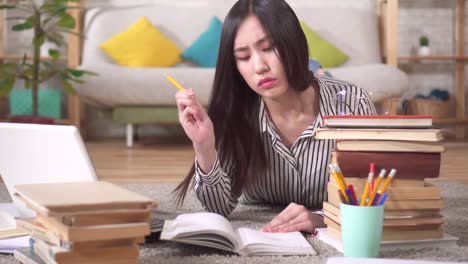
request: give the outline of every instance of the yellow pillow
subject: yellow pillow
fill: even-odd
[[[176,45],[169,40],[157,29],[153,25],[147,17],[141,17],[124,32],[119,33],[100,45],[101,49],[116,62],[121,65],[132,67],[166,67],[175,65],[181,61],[180,56],[181,52]]]

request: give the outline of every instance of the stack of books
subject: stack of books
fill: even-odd
[[[28,207],[36,212],[37,216],[32,219],[17,219],[17,225],[28,231],[31,237],[30,247],[18,250],[14,252],[15,257],[24,263],[136,263],[139,255],[138,243],[144,242],[144,237],[150,234],[151,211],[158,205],[155,201],[112,184],[105,182],[80,182],[78,183],[28,184],[16,186],[16,197],[23,201]]]
[[[332,157],[332,162],[338,165],[348,185],[353,185],[357,198],[361,199],[370,170],[370,163],[375,163],[375,182],[381,169],[386,169],[387,173],[392,169],[396,169],[396,175],[387,191],[387,198],[384,204],[384,224],[382,236],[382,241],[394,241],[440,239],[444,238],[442,210],[443,204],[439,187],[427,183],[424,179],[439,177],[441,157],[444,147],[441,141],[443,137],[441,130],[432,128],[432,118],[428,116],[326,116],[324,120],[323,128],[319,129],[316,135],[316,139],[336,139],[337,145]],[[324,203],[325,219],[328,233],[337,237],[341,237],[339,187],[332,176],[328,184],[328,201]]]

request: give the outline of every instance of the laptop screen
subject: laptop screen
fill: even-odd
[[[14,203],[22,216],[33,216],[31,210],[25,210],[24,205],[14,197],[14,186],[18,184],[37,183],[66,182],[93,181],[97,180],[96,172],[77,128],[73,126],[63,125],[48,125],[5,123],[0,123],[0,174]]]

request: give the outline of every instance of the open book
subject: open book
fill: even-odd
[[[282,233],[265,233],[260,231],[247,228],[239,228],[235,229],[227,219],[220,215],[212,213],[190,213],[178,215],[174,220],[166,220],[160,238],[162,240],[168,240],[220,249],[237,253],[241,255],[317,255],[316,251],[300,232]]]

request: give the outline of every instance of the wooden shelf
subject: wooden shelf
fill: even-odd
[[[468,56],[448,55],[433,55],[429,56],[401,56],[397,58],[400,60],[416,61],[423,60],[444,60],[449,61],[453,60],[458,61],[464,61],[468,62]]]
[[[455,63],[455,74],[454,79],[455,87],[454,91],[455,105],[455,117],[434,120],[434,123],[439,124],[453,124],[455,128],[456,139],[461,139],[466,137],[467,132],[468,118],[466,110],[465,67],[468,61],[468,54],[465,53],[465,14],[466,0],[455,0],[454,11],[454,26],[454,45],[455,47],[453,53],[449,55],[413,56],[398,56],[398,46],[394,45],[392,52],[386,55],[391,57],[392,60],[396,61],[395,66],[399,64],[425,62],[440,62]],[[393,43],[398,43],[398,22],[399,2],[404,0],[380,0],[388,3],[392,3],[394,7],[390,15],[390,19],[391,23],[387,26],[393,29],[390,36]]]
[[[0,56],[0,60],[12,60],[16,61],[23,60],[24,56],[14,55],[2,55],[4,56]],[[67,58],[62,56],[58,58],[58,60],[63,61],[67,61]],[[50,57],[41,57],[41,60],[52,60],[52,58]],[[32,57],[28,56],[27,58],[28,60],[32,60]]]

